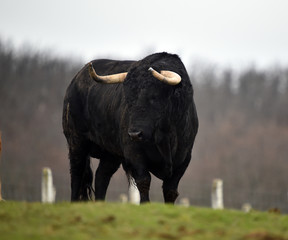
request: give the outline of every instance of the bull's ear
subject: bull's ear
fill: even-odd
[[[109,84],[116,83],[120,83],[124,82],[124,81],[126,77],[128,72],[125,72],[116,74],[101,76],[97,74],[92,64],[92,62],[91,61],[88,65],[89,70],[89,74],[91,78],[97,82],[102,83]]]
[[[159,73],[151,67],[147,70],[151,71],[153,76],[157,79],[167,84],[172,85],[176,85],[180,83],[181,81],[181,76],[173,71],[161,70],[161,73]]]

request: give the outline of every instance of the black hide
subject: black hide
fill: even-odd
[[[140,193],[141,202],[149,202],[149,190],[151,178],[150,173],[163,180],[163,192],[165,201],[174,203],[178,195],[178,184],[186,169],[191,159],[191,153],[198,127],[198,120],[193,97],[193,89],[187,71],[178,56],[166,53],[156,53],[138,61],[92,60],[94,68],[99,75],[106,75],[124,72],[128,72],[127,76],[123,83],[111,84],[96,83],[89,75],[88,65],[84,66],[74,78],[67,90],[64,101],[63,116],[63,127],[69,148],[71,180],[71,201],[84,200],[91,198],[92,182],[93,177],[90,165],[90,157],[98,158],[100,162],[95,175],[95,200],[104,200],[111,176],[115,173],[121,164],[128,175],[134,178]],[[158,71],[169,70],[178,73],[182,79],[180,83],[174,86],[166,84],[154,78],[148,70],[149,66]]]

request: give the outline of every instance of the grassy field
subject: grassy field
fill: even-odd
[[[274,213],[253,212],[249,213],[244,213],[239,211],[227,210],[214,210],[203,208],[190,207],[188,208],[157,203],[138,206],[128,204],[110,203],[79,203],[75,204],[67,203],[48,204],[17,202],[0,202],[0,240],[15,240],[19,239],[24,240],[43,239],[74,240],[99,239],[103,240],[112,239],[118,240],[137,239],[147,239],[151,240],[155,239],[174,240],[183,239],[210,240],[227,239],[231,240],[235,239],[246,240],[281,240],[288,239],[288,216]]]

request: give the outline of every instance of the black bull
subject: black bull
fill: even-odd
[[[177,55],[165,53],[156,53],[138,61],[92,60],[93,67],[99,75],[107,75],[124,72],[128,73],[122,83],[105,84],[95,82],[91,76],[91,69],[88,64],[82,68],[74,78],[67,90],[64,101],[63,116],[63,127],[69,148],[71,183],[71,201],[88,200],[91,196],[93,174],[90,165],[90,157],[98,158],[100,162],[95,175],[95,187],[94,191],[96,200],[104,200],[109,183],[112,176],[122,164],[128,177],[133,177],[140,193],[141,202],[149,202],[149,191],[151,179],[150,172],[163,181],[163,191],[165,203],[174,203],[178,195],[178,185],[191,159],[191,152],[198,129],[198,119],[193,97],[193,90],[189,77],[183,64]],[[172,85],[159,81],[148,70],[152,66],[156,71],[169,70],[178,73],[182,79],[180,83]]]

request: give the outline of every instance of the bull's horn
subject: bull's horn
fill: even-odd
[[[151,67],[147,70],[151,71],[154,77],[163,82],[170,85],[176,85],[180,83],[181,81],[181,76],[178,74],[172,71],[162,70],[161,73],[159,73]]]
[[[89,66],[89,73],[92,78],[93,79],[97,82],[110,84],[113,83],[122,83],[125,79],[127,75],[127,72],[120,73],[116,74],[102,76],[98,75],[93,67],[92,63],[90,61]]]

